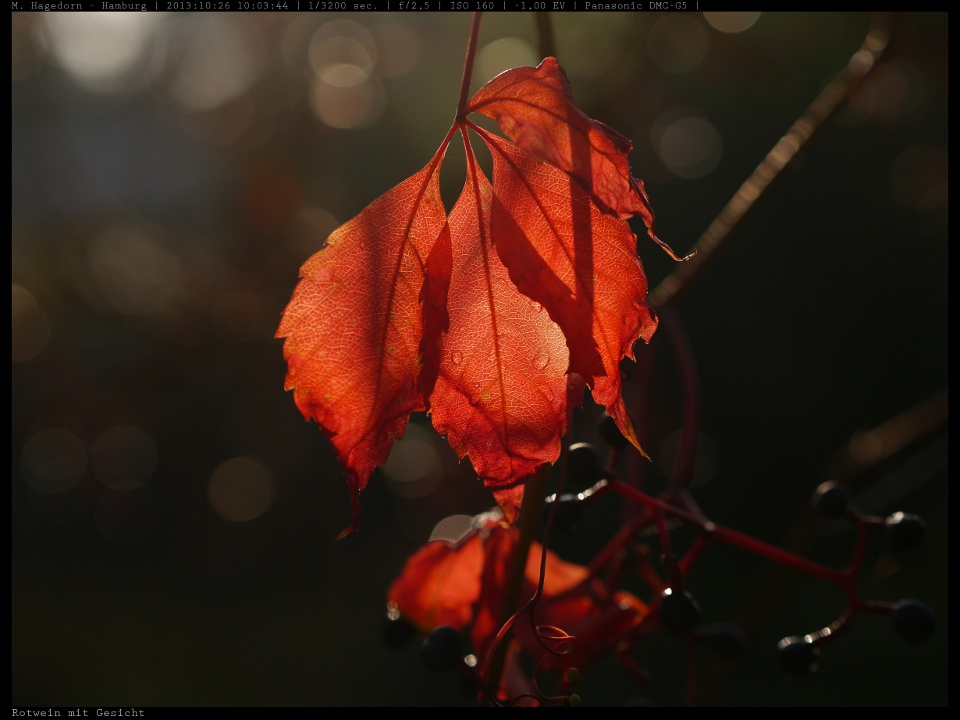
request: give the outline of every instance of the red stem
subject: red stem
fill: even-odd
[[[721,541],[744,550],[767,558],[775,562],[825,579],[845,586],[853,568],[838,570],[826,566],[790,552],[733,529],[710,522],[705,523],[695,514],[682,508],[674,506],[660,499],[648,495],[617,479],[610,480],[611,488],[626,497],[657,512],[675,516],[693,526],[701,528],[707,535],[708,539]]]
[[[481,12],[473,13],[464,67],[460,93],[457,106],[457,111],[456,122],[461,123],[464,118],[464,111],[468,103],[473,69],[477,48],[482,16]]]

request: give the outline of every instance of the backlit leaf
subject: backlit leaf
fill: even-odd
[[[490,134],[485,135],[494,160],[494,192],[491,223],[496,228],[495,247],[519,290],[543,306],[564,331],[570,352],[570,369],[585,378],[595,401],[605,406],[626,438],[641,449],[622,399],[621,359],[634,357],[633,346],[639,338],[649,342],[657,325],[656,317],[646,304],[647,282],[640,261],[636,255],[636,237],[625,220],[602,212],[580,186],[550,164],[536,161],[520,148]]]
[[[490,204],[493,188],[469,154],[470,171],[462,193],[448,218],[452,243],[449,286],[443,290],[448,296],[449,328],[442,340],[439,374],[429,403],[434,426],[449,442],[460,457],[469,456],[475,470],[495,495],[509,522],[515,519],[523,493],[510,492],[544,464],[553,462],[559,457],[561,436],[566,432],[568,354],[562,330],[535,303],[518,291],[493,248],[490,236]],[[428,279],[426,296],[428,304],[437,295]],[[448,250],[438,243],[435,253],[445,254]]]
[[[425,408],[418,386],[422,318],[419,302],[426,258],[446,225],[445,212],[439,193],[438,172],[440,153],[421,171],[381,196],[330,235],[325,246],[302,265],[299,281],[283,316],[276,336],[285,338],[283,349],[287,364],[285,388],[294,391],[294,400],[304,416],[317,422],[327,435],[347,473],[353,509],[352,523],[345,533],[355,529],[360,510],[359,497],[374,469],[385,462],[394,440],[403,436],[410,413]]]
[[[675,259],[680,259],[671,248],[658,238],[654,230],[654,215],[642,181],[632,176],[627,157],[633,144],[625,137],[598,121],[588,117],[574,104],[569,79],[554,57],[547,57],[536,67],[518,67],[503,72],[482,87],[471,100],[465,112],[478,112],[496,120],[506,135],[535,158],[553,165],[572,176],[590,193],[602,211],[628,218],[637,215],[643,219],[650,237]]]
[[[332,233],[325,246],[306,262],[278,329],[288,366],[285,384],[304,416],[320,424],[345,469],[352,502],[352,520],[344,535],[356,528],[360,510],[359,495],[405,429],[411,412],[426,410],[461,459],[467,457],[510,521],[516,520],[527,480],[542,466],[556,462],[573,407],[581,405],[585,385],[635,447],[643,453],[622,397],[621,361],[634,358],[633,345],[640,339],[649,342],[658,322],[646,303],[647,283],[626,218],[641,215],[653,239],[653,216],[641,182],[631,176],[627,158],[631,144],[617,133],[583,114],[573,103],[569,82],[554,58],[547,58],[536,68],[516,68],[499,75],[482,88],[458,115],[428,166],[390,190]],[[439,192],[439,170],[450,140],[459,132],[465,141],[468,168],[464,189],[448,217]],[[468,127],[481,135],[493,156],[493,186],[478,165],[468,139]],[[475,111],[496,119],[511,142],[480,128],[466,116]]]

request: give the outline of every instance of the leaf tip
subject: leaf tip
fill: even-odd
[[[345,538],[357,530],[357,524],[353,521],[349,526],[340,532],[336,538],[335,542],[338,542]]]
[[[349,483],[349,487],[351,507],[351,520],[349,525],[343,530],[339,534],[336,539],[337,542],[352,534],[358,529],[359,523],[359,519],[362,508],[359,498],[359,491],[354,483]]]
[[[493,494],[503,516],[504,521],[509,525],[515,524],[519,515],[523,499],[525,487],[525,483],[523,482],[508,488],[494,490]]]
[[[649,237],[656,243],[674,260],[678,262],[685,262],[695,256],[697,252],[695,249],[690,253],[685,256],[680,256],[665,242],[660,239],[653,230],[651,226],[648,230]]]

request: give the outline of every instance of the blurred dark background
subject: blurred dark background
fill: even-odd
[[[344,477],[320,430],[303,420],[283,385],[285,366],[274,332],[299,270],[334,227],[428,162],[454,117],[470,13],[49,13],[12,13],[12,705],[17,706],[470,706],[457,680],[422,668],[415,647],[388,649],[380,638],[386,586],[443,517],[484,511],[493,501],[421,416],[364,493],[361,530],[335,543],[350,517]],[[882,516],[897,510],[919,513],[928,524],[925,544],[903,555],[871,542],[859,588],[867,598],[919,598],[937,613],[937,634],[921,646],[900,641],[882,615],[864,615],[824,653],[817,674],[797,679],[780,670],[773,649],[779,637],[815,631],[839,615],[846,602],[835,586],[805,575],[772,573],[770,563],[728,548],[709,549],[689,577],[707,622],[733,620],[749,628],[747,648],[738,662],[716,664],[696,651],[703,705],[947,705],[947,13],[908,13],[895,17],[890,52],[851,101],[768,192],[676,308],[689,336],[699,372],[703,441],[696,496],[711,519],[838,566],[848,563],[854,538],[848,524],[815,524],[808,510],[814,487],[837,473],[836,458],[849,448],[866,469],[846,476],[862,509]],[[872,20],[868,13],[604,13],[553,13],[557,52],[581,109],[633,139],[632,168],[647,183],[662,239],[685,253],[753,169],[860,44]],[[625,371],[655,367],[659,401],[633,411],[656,472],[669,460],[680,418],[677,382],[662,332]],[[531,15],[487,13],[472,88],[510,66],[539,63]],[[659,636],[640,646],[636,657],[651,670],[650,699],[659,706],[684,703],[687,661],[681,641]],[[933,429],[888,459],[861,434],[933,398]],[[587,669],[580,690],[585,705],[624,705],[635,693],[628,673],[613,660]],[[616,527],[618,508],[599,508],[578,536],[557,538],[557,550],[580,562]],[[674,263],[635,228],[652,288]],[[463,182],[463,152],[453,149],[443,168],[444,197],[454,197]],[[601,445],[590,400],[575,418],[574,439]]]

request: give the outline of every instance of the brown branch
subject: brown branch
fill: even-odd
[[[697,241],[693,250],[694,255],[679,265],[650,292],[648,301],[651,306],[658,307],[676,301],[702,271],[718,249],[725,242],[747,213],[804,146],[820,131],[850,97],[855,89],[869,73],[881,57],[889,44],[891,18],[889,14],[880,13],[875,15],[864,41],[837,76],[829,83],[756,168]]]
[[[533,14],[537,40],[538,51],[541,58],[552,56],[556,55],[554,36],[550,13],[548,12],[535,12]]]

